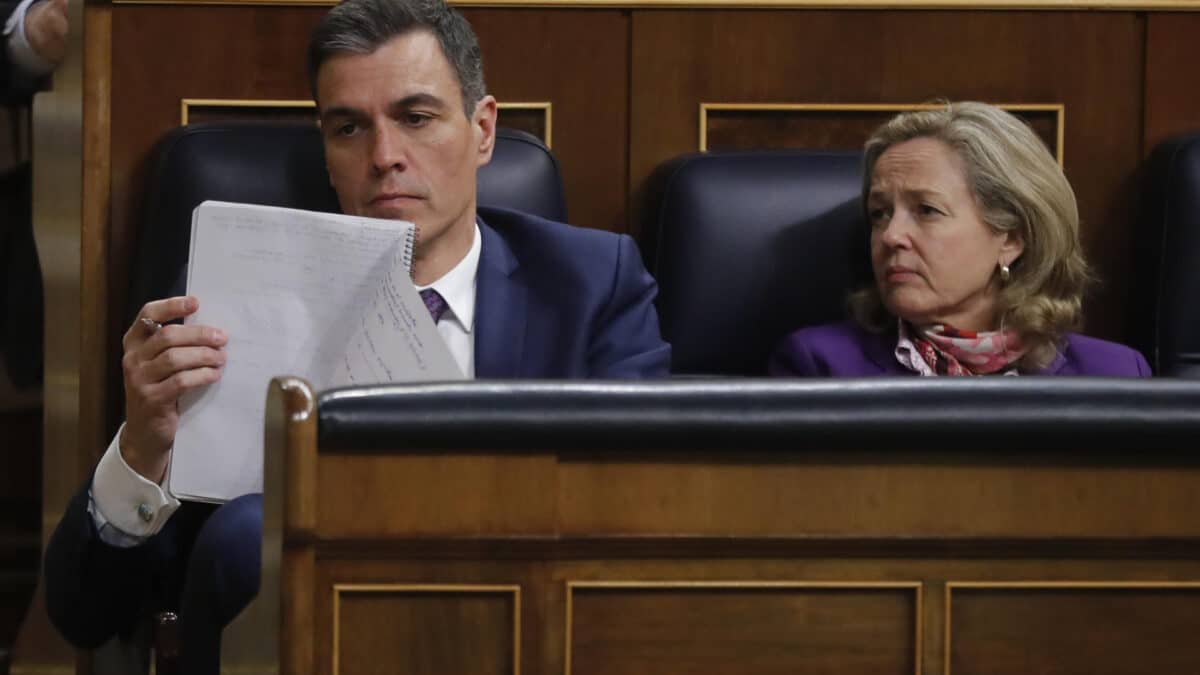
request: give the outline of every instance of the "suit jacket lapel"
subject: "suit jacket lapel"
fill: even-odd
[[[475,353],[475,372],[477,378],[510,378],[520,376],[527,319],[527,289],[521,281],[518,261],[507,243],[499,234],[480,219],[479,223],[482,241],[476,288]]]

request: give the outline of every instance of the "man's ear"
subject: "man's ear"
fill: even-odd
[[[477,166],[482,166],[488,163],[491,159],[495,144],[497,115],[497,104],[495,98],[490,95],[485,95],[476,105],[471,121],[477,145],[478,155]]]

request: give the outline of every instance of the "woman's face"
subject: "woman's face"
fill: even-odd
[[[892,146],[877,160],[873,171],[867,208],[871,225],[871,254],[875,278],[883,303],[890,312],[916,325],[946,324],[959,329],[979,331],[995,330],[995,295],[999,287],[998,263],[1011,264],[1023,251],[1023,244],[1015,234],[997,233],[982,220],[974,195],[968,185],[964,162],[947,144],[932,138],[917,138]]]

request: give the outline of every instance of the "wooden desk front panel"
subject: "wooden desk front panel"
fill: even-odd
[[[1088,459],[1082,451],[1031,450],[1000,456],[979,454],[961,459],[947,452],[841,452],[751,453],[707,455],[703,452],[641,456],[631,450],[607,456],[542,453],[491,454],[464,452],[319,456],[318,492],[339,498],[320,500],[316,525],[321,535],[344,539],[384,537],[588,537],[592,536],[785,537],[854,537],[1161,538],[1200,537],[1200,464],[1185,457],[1151,456],[1132,448],[1126,460],[1116,454]]]
[[[316,626],[315,661],[319,673],[833,673],[1111,673],[1200,671],[1200,647],[1192,637],[1200,624],[1200,466],[1165,456],[1083,461],[1077,453],[979,457],[966,462],[942,453],[739,455],[736,461],[706,453],[638,459],[631,455],[480,454],[320,455],[314,573],[311,579]]]

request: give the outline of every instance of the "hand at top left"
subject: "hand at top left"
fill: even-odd
[[[61,63],[65,55],[69,25],[67,17],[67,0],[43,0],[30,6],[25,17],[25,34],[30,46],[39,57],[56,66]]]

